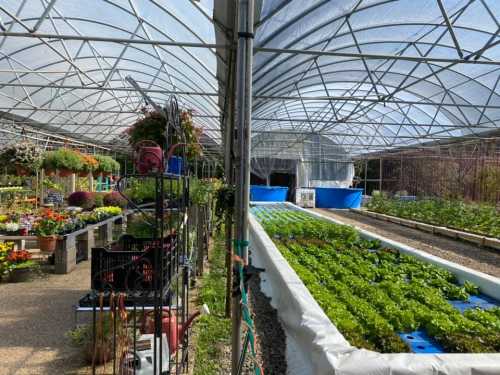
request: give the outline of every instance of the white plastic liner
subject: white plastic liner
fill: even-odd
[[[281,254],[277,248],[254,217],[250,214],[250,251],[251,261],[255,266],[265,268],[265,272],[261,273],[261,286],[263,293],[270,297],[272,306],[277,309],[279,318],[287,337],[287,359],[288,375],[320,375],[324,374],[347,375],[500,375],[500,354],[383,354],[353,347],[347,341],[331,322],[309,292],[303,283]],[[491,277],[454,264],[450,262],[438,263],[437,258],[434,262],[443,266],[454,266],[459,272],[458,277],[468,279],[483,287],[483,283],[496,283],[500,289],[500,280]],[[384,244],[408,253],[414,254],[422,259],[432,261],[421,255],[419,251],[383,238]],[[322,215],[304,210],[290,203],[285,204],[336,223],[336,221]],[[364,230],[362,236],[372,236],[383,239]],[[484,290],[485,294],[494,294]]]

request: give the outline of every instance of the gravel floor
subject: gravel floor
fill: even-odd
[[[270,299],[261,292],[260,287],[260,277],[254,276],[249,283],[250,296],[249,300],[250,304],[250,308],[254,316],[254,320],[256,331],[256,344],[257,358],[263,369],[265,375],[282,375],[286,374],[287,367],[286,356],[286,337],[278,318],[277,311],[270,304]]]
[[[416,248],[440,257],[500,278],[500,251],[483,248],[476,246],[472,244],[424,232],[416,229],[410,228],[376,219],[363,216],[354,212],[343,210],[336,210],[314,209],[315,211],[341,221],[347,224],[354,225],[364,229]]]
[[[68,341],[65,337],[65,332],[74,327],[74,315],[72,307],[89,287],[90,262],[81,262],[72,273],[66,275],[44,274],[30,282],[18,283],[0,283],[0,375],[69,374],[82,374],[89,373],[81,358],[79,350],[68,345]]]

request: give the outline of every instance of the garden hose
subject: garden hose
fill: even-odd
[[[256,375],[264,375],[262,370],[256,359],[255,346],[254,324],[248,305],[248,297],[245,286],[243,269],[244,261],[242,257],[242,249],[249,246],[249,241],[245,241],[235,240],[234,243],[236,253],[235,260],[238,269],[239,279],[239,289],[241,296],[242,315],[243,321],[247,327],[247,332],[243,349],[241,354],[239,363],[244,363],[248,344],[250,344],[251,352],[251,358],[253,365],[254,371]]]

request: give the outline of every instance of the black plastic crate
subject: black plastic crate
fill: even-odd
[[[164,290],[169,284],[173,271],[177,269],[175,262],[177,258],[177,242],[175,234],[164,239],[163,250],[160,250],[159,240],[141,238],[137,239],[131,236],[123,236],[120,240],[105,247],[92,248],[91,269],[91,288],[95,291],[106,291],[135,293],[159,290],[160,281],[162,278]],[[161,263],[155,264],[156,254]],[[159,272],[163,264],[163,272]]]

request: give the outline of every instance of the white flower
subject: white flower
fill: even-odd
[[[19,230],[19,224],[17,223],[11,222],[7,222],[9,223],[5,223],[5,230],[11,232],[15,232]]]

